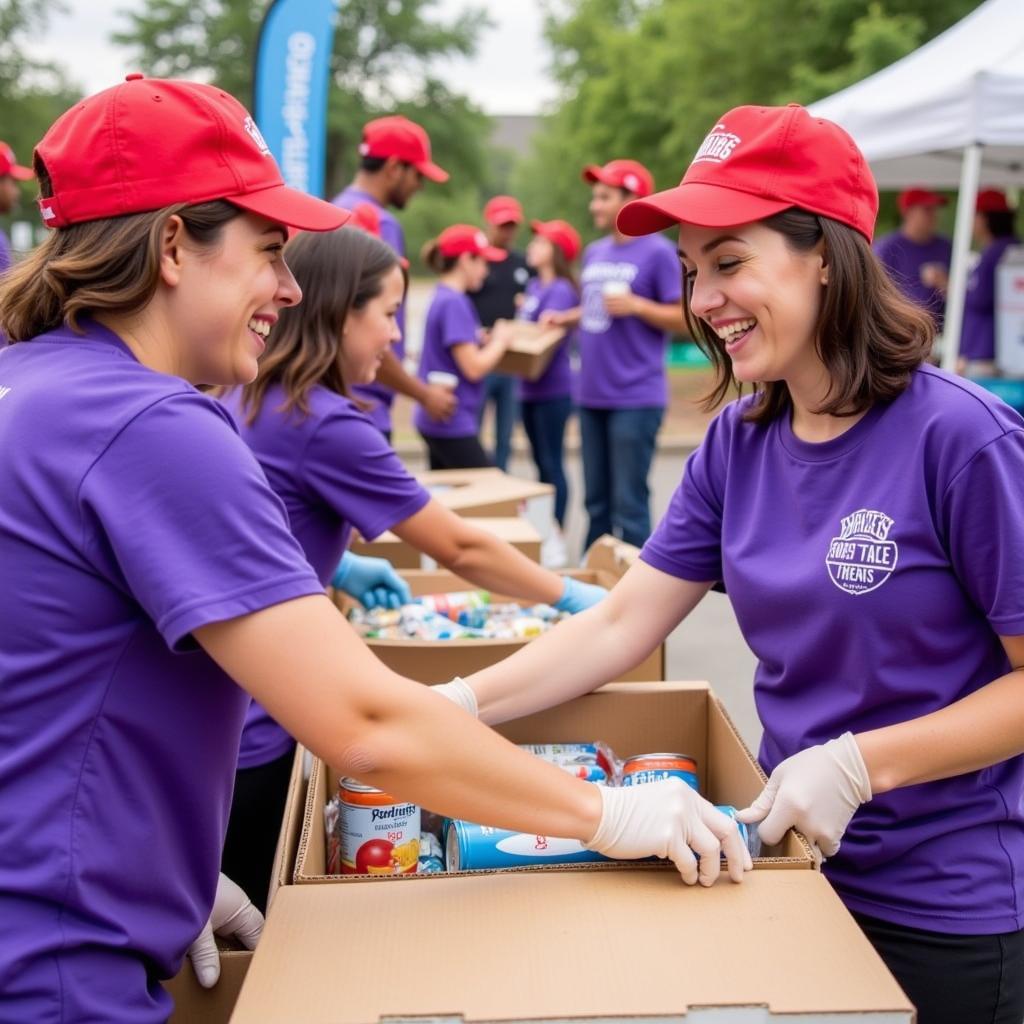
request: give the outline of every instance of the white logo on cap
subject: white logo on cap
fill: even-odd
[[[243,124],[243,128],[257,146],[263,156],[270,155],[270,149],[263,136],[259,128],[251,116],[247,116]]]
[[[45,222],[56,218],[56,212],[49,206],[45,200],[41,200],[39,203],[40,212]]]
[[[731,156],[735,148],[741,143],[741,139],[733,133],[729,132],[724,124],[720,123],[715,125],[711,132],[705,138],[693,159],[692,163],[705,162],[716,162],[721,163]]]
[[[488,247],[488,241],[486,235],[482,232],[477,232],[475,236],[475,241],[478,247],[482,249]]]
[[[640,183],[638,177],[632,173],[627,173],[623,178],[623,185],[630,191],[635,193],[639,191]]]

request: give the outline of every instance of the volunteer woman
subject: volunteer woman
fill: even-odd
[[[487,263],[506,259],[506,251],[489,245],[483,233],[473,225],[457,224],[446,229],[423,248],[422,259],[440,278],[428,311],[419,368],[419,377],[427,383],[438,382],[438,374],[451,379],[458,401],[456,412],[447,420],[436,420],[422,407],[417,407],[413,422],[428,446],[430,469],[458,469],[486,467],[492,464],[478,438],[479,409],[483,398],[483,379],[496,367],[507,347],[507,336],[499,331],[489,332],[485,341],[478,315],[466,292],[479,290],[487,275]]]
[[[720,834],[737,877],[745,865],[729,822],[680,786],[602,792],[522,753],[426,689],[393,674],[377,661],[331,605],[288,528],[283,507],[222,408],[192,384],[227,385],[252,381],[263,340],[282,309],[299,302],[300,292],[281,257],[286,228],[330,229],[345,219],[339,210],[286,187],[256,125],[240,105],[214,86],[130,77],[127,82],[76,104],[53,125],[35,151],[43,219],[57,230],[0,283],[0,323],[14,342],[0,353],[0,566],[0,1021],[45,1024],[61,1021],[164,1022],[172,1009],[159,981],[172,975],[211,912],[247,696],[233,678],[294,735],[345,772],[445,812],[524,830],[578,837],[599,849],[628,856],[668,853],[691,882],[698,873],[687,844],[700,850],[705,883],[716,875]]]
[[[564,433],[572,408],[572,372],[569,359],[569,333],[545,371],[536,381],[522,381],[520,388],[522,418],[540,480],[555,487],[555,505],[557,561],[564,565],[566,560],[565,546],[562,536],[568,499],[568,487],[564,464]],[[527,263],[537,274],[527,283],[524,301],[519,312],[520,318],[534,322],[552,313],[575,309],[579,304],[579,294],[571,267],[582,249],[579,235],[571,225],[561,219],[545,222],[535,220],[530,223],[534,233],[526,252]]]
[[[288,513],[291,529],[322,584],[332,583],[369,606],[395,606],[410,600],[409,588],[385,559],[361,557],[346,551],[353,526],[370,541],[387,530],[477,586],[576,613],[604,598],[606,590],[544,570],[505,542],[473,526],[441,505],[411,476],[362,408],[348,396],[350,386],[371,383],[398,331],[397,314],[405,293],[406,277],[393,248],[361,231],[347,226],[335,232],[298,234],[286,247],[284,257],[304,296],[300,306],[283,309],[267,340],[256,381],[228,393],[224,401]],[[266,894],[286,793],[295,741],[258,703],[253,702],[246,717],[222,869],[260,904]]]
[[[692,328],[715,362],[718,398],[737,382],[754,393],[725,407],[692,457],[665,517],[632,568],[604,602],[452,690],[486,722],[502,721],[585,692],[637,663],[691,611],[716,581],[724,581],[746,639],[759,658],[754,691],[764,731],[760,760],[771,775],[765,791],[742,816],[770,843],[795,825],[820,849],[831,882],[915,1004],[920,1024],[1021,1021],[1024,1016],[1024,695],[1024,420],[992,395],[923,363],[931,343],[932,320],[899,294],[869,248],[878,199],[867,163],[844,131],[795,107],[740,107],[719,118],[678,187],[628,205],[618,218],[620,231],[642,234],[677,224]]]

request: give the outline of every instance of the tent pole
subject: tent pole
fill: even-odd
[[[973,223],[981,168],[982,146],[978,143],[973,143],[964,149],[955,221],[951,270],[948,287],[945,311],[942,353],[942,368],[950,372],[955,372],[959,355],[967,281],[968,260],[973,230]]]

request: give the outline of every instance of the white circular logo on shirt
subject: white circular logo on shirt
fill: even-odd
[[[897,564],[898,550],[896,543],[888,538],[895,521],[885,514],[876,510],[860,509],[842,518],[839,536],[832,538],[826,560],[827,569],[834,584],[845,592],[856,595],[865,594],[878,588],[890,577]]]
[[[517,284],[524,285],[529,281],[529,272],[526,268],[520,267],[514,271],[514,278]]]

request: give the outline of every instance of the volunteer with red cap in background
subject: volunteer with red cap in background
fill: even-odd
[[[583,178],[593,186],[590,210],[596,227],[610,234],[585,248],[581,278],[582,302],[577,311],[550,314],[545,318],[567,326],[579,326],[580,370],[577,399],[580,420],[586,508],[589,519],[585,547],[609,532],[634,545],[642,545],[650,533],[648,474],[668,396],[666,350],[671,333],[684,330],[680,304],[681,285],[678,260],[671,245],[661,236],[637,239],[626,237],[614,225],[619,210],[631,199],[651,194],[654,186],[649,170],[634,160],[620,160],[584,168]]]
[[[403,210],[413,195],[422,188],[424,179],[439,183],[447,182],[449,174],[432,161],[430,138],[421,126],[405,117],[396,115],[374,119],[364,126],[359,150],[360,160],[354,181],[331,201],[336,205],[349,210],[368,203],[377,209],[379,220],[378,235],[402,257],[406,256],[405,236],[401,226],[389,208]],[[388,440],[391,436],[391,408],[396,391],[419,403],[436,419],[445,420],[455,412],[455,398],[449,390],[423,382],[403,368],[404,337],[399,338],[383,358],[377,381],[354,390],[355,395],[374,403],[368,411],[372,419]],[[405,331],[404,306],[399,313],[399,330],[403,337]]]
[[[745,638],[758,658],[754,695],[764,731],[759,759],[771,778],[741,820],[760,823],[761,840],[773,844],[795,825],[825,855],[825,874],[918,1009],[918,1024],[1019,1024],[1024,1016],[1024,606],[1024,420],[991,393],[925,363],[935,330],[930,316],[899,293],[870,249],[878,196],[867,162],[843,129],[793,106],[737,108],[720,117],[677,187],[628,204],[617,217],[620,231],[641,235],[677,225],[691,331],[714,360],[717,399],[739,383],[754,392],[723,408],[692,457],[664,518],[628,573],[596,608],[559,626],[510,658],[450,687],[466,708],[490,723],[514,718],[587,692],[638,663],[684,619],[716,582],[724,582]]]
[[[563,534],[568,498],[568,486],[564,464],[564,433],[572,408],[572,373],[569,354],[571,332],[567,332],[544,373],[535,381],[522,381],[520,388],[523,422],[540,480],[554,485],[556,531],[545,541],[544,564],[559,567],[568,563]],[[533,234],[525,258],[536,276],[528,283],[524,300],[519,311],[520,318],[535,322],[550,312],[560,312],[578,308],[579,294],[572,267],[581,250],[581,240],[575,229],[564,220],[541,221],[535,220],[530,222]]]
[[[491,198],[484,206],[485,233],[489,245],[506,253],[506,259],[490,264],[481,288],[468,292],[484,330],[490,330],[498,319],[510,320],[515,317],[520,299],[530,278],[530,272],[523,253],[513,248],[517,232],[524,219],[521,205],[513,196],[500,195]],[[512,375],[492,371],[485,379],[482,399],[479,411],[479,423],[481,427],[487,405],[493,402],[495,445],[493,456],[494,465],[503,470],[507,469],[513,430],[519,414],[518,393],[519,379]]]
[[[300,301],[300,291],[281,256],[287,228],[334,229],[345,217],[336,207],[287,188],[258,128],[242,106],[214,86],[134,76],[77,104],[54,123],[35,151],[42,217],[54,234],[0,281],[0,323],[12,340],[0,353],[0,478],[5,482],[0,518],[0,921],[0,1021],[51,1024],[62,1021],[164,1022],[172,1009],[159,981],[174,974],[205,922],[255,939],[261,919],[234,886],[218,884],[218,868],[248,691],[291,733],[341,771],[438,811],[523,831],[575,837],[613,856],[671,855],[688,882],[699,880],[691,846],[702,854],[701,881],[713,882],[721,843],[737,878],[748,864],[735,826],[680,783],[606,793],[520,751],[430,691],[385,669],[337,613],[288,528],[284,507],[219,403],[193,386],[247,384],[279,311]],[[218,970],[200,956],[199,978],[209,984]]]
[[[470,524],[437,502],[410,474],[358,405],[346,397],[351,384],[371,382],[397,330],[396,317],[406,282],[396,254],[389,246],[347,227],[335,232],[300,234],[287,245],[284,256],[304,295],[300,306],[284,309],[269,335],[256,382],[232,390],[222,399],[286,508],[290,527],[321,582],[345,591],[367,607],[395,607],[412,599],[408,587],[386,559],[358,556],[346,550],[354,526],[369,541],[387,530],[477,587],[527,601],[571,608],[579,593],[600,595],[536,564],[507,543]],[[255,701],[246,716],[222,869],[261,904],[267,892],[295,745],[293,738]]]
[[[952,242],[937,232],[938,210],[947,203],[944,196],[924,188],[909,188],[899,194],[898,203],[901,219],[900,229],[875,241],[874,250],[902,292],[932,314],[937,326],[941,329],[945,297],[944,292],[938,285],[948,274],[952,256]]]
[[[11,213],[18,203],[20,193],[18,182],[33,180],[34,174],[30,168],[19,165],[10,146],[0,140],[0,216]],[[6,270],[12,263],[10,243],[6,234],[0,227],[0,273]]]

